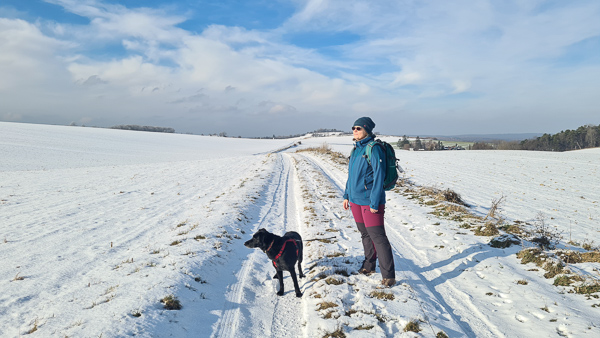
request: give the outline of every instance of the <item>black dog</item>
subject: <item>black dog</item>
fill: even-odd
[[[244,243],[247,248],[259,248],[267,254],[268,258],[272,260],[273,265],[277,272],[273,278],[279,279],[280,288],[276,295],[280,296],[284,294],[283,270],[289,271],[293,281],[295,292],[297,297],[303,297],[299,287],[294,266],[298,261],[299,278],[305,277],[301,269],[303,246],[301,236],[296,232],[291,231],[286,233],[283,237],[273,234],[263,228],[257,231],[250,240]]]

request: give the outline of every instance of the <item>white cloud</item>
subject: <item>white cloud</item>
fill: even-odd
[[[470,90],[471,85],[470,81],[458,80],[454,80],[452,83],[454,88],[453,93],[459,93],[466,92],[469,88]]]
[[[294,113],[297,111],[294,107],[284,104],[274,104],[268,109],[268,113],[273,114],[289,114]]]
[[[62,66],[60,59],[54,55],[66,45],[55,39],[43,35],[38,28],[34,25],[19,19],[8,19],[0,18],[0,63],[0,90],[5,90],[16,87],[20,88],[37,83],[42,83],[46,84],[55,77]]]
[[[398,73],[396,77],[391,84],[393,85],[397,85],[418,84],[423,78],[423,77],[420,73],[416,72],[407,71],[403,71],[403,72]]]

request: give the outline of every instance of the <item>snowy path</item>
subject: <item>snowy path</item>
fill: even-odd
[[[285,274],[286,294],[282,297],[275,296],[277,282],[272,279],[273,270],[269,260],[260,250],[254,250],[242,264],[235,283],[229,286],[223,313],[211,337],[300,337],[317,337],[323,335],[309,322],[313,315],[306,292],[312,283],[305,284],[306,280],[299,280],[305,295],[303,299],[294,298],[289,275]],[[397,264],[397,275],[403,293],[414,302],[413,310],[419,310],[421,319],[435,324],[451,336],[488,337],[500,337],[504,334],[480,312],[467,294],[451,282],[439,280],[442,273],[436,269],[424,272],[421,264],[430,260],[402,236],[402,232],[396,229],[397,223],[414,221],[394,210],[401,210],[401,201],[393,199],[388,206],[388,232]],[[301,226],[299,204],[300,179],[305,196],[317,196],[325,190],[336,195],[336,199],[317,199],[311,202],[316,214],[330,215],[340,211],[339,199],[344,188],[345,174],[314,155],[278,154],[276,164],[268,181],[259,218],[253,226],[253,232],[264,226],[274,233],[282,234],[291,230],[300,232],[306,241],[308,231],[302,231],[315,225]],[[341,226],[351,221],[351,215],[327,221],[340,237],[338,251],[351,252],[360,259],[361,250],[359,236],[352,226]],[[305,269],[327,254],[308,243],[305,253]],[[360,303],[360,295],[350,295],[346,303]],[[430,323],[424,328],[434,335],[438,331]],[[381,333],[386,336],[393,335],[393,330]],[[317,231],[316,235],[322,237],[323,232]]]
[[[269,260],[262,251],[255,249],[243,263],[240,270],[237,274],[238,280],[230,286],[230,290],[226,295],[226,307],[221,318],[211,336],[218,337],[275,337],[290,336],[290,332],[300,332],[301,308],[301,299],[294,298],[290,275],[284,272],[285,294],[281,298],[275,295],[279,283],[271,278],[275,273]],[[295,199],[295,177],[290,155],[286,154],[277,154],[276,164],[273,173],[265,184],[269,187],[262,198],[266,202],[260,212],[260,217],[252,231],[256,231],[261,228],[268,228],[271,232],[281,235],[288,231],[295,231],[300,232],[298,225],[298,211]]]

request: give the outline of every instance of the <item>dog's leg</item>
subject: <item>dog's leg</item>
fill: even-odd
[[[280,287],[278,292],[277,293],[278,296],[282,296],[284,293],[284,286],[283,277],[283,273],[281,270],[277,270],[276,276],[278,280],[279,278],[279,283]]]
[[[272,260],[273,266],[276,270],[276,274],[273,277],[273,279],[279,279],[278,273],[277,270],[278,270],[276,265],[274,261],[273,262]]]
[[[299,250],[298,261],[298,265],[297,263],[299,274],[299,278],[304,278],[305,276],[303,273],[302,267],[301,264],[303,260],[303,249],[301,241],[299,244]]]
[[[299,272],[298,276],[299,278],[303,278],[306,276],[303,273],[301,265],[301,262],[298,262],[298,266],[297,264]]]
[[[300,290],[299,285],[297,280],[297,276],[293,267],[289,271],[292,278],[295,290],[296,296],[297,297],[302,297],[303,294],[302,293]]]

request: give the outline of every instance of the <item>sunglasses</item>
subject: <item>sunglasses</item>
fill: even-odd
[[[353,126],[352,128],[353,132],[355,130],[360,131],[363,129],[361,127],[357,126]]]

